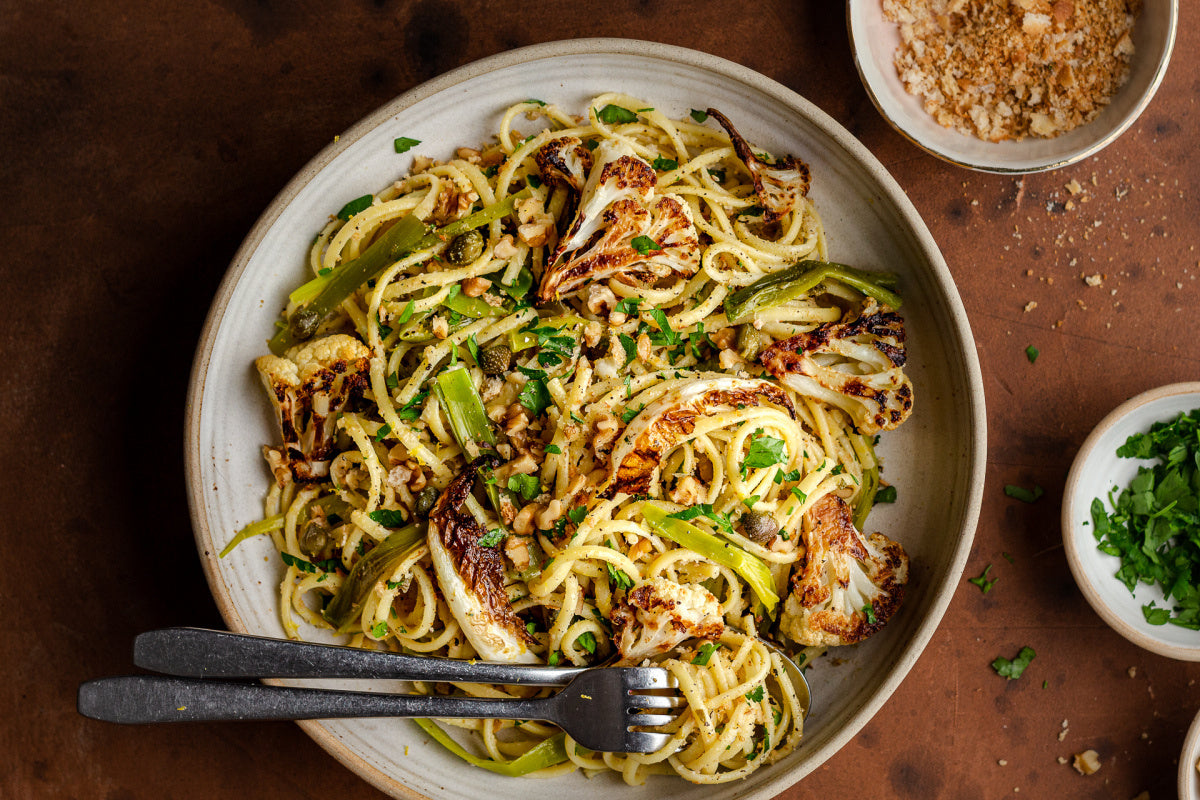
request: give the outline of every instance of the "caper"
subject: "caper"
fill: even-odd
[[[509,370],[513,356],[511,348],[506,345],[500,344],[488,348],[480,353],[479,360],[479,365],[484,374],[492,376],[503,374]]]
[[[438,490],[433,487],[426,487],[419,492],[415,498],[414,511],[417,516],[425,516],[431,511],[439,496]]]
[[[465,232],[454,237],[446,249],[444,255],[445,260],[454,265],[465,265],[477,260],[483,251],[484,245],[484,236],[478,229]]]
[[[311,338],[315,333],[321,321],[320,315],[310,309],[300,309],[293,314],[290,320],[290,332],[294,339],[301,341]]]
[[[752,541],[763,546],[769,546],[775,539],[779,530],[778,523],[770,514],[750,511],[742,515],[740,522],[744,535]]]
[[[329,528],[325,523],[317,520],[312,520],[305,527],[302,533],[299,544],[302,552],[309,557],[316,557],[325,549],[329,542]]]
[[[748,361],[755,359],[764,347],[766,337],[751,324],[747,323],[740,327],[736,342],[739,354]]]

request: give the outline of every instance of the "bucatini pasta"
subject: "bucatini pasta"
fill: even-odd
[[[826,646],[856,642],[880,628],[900,603],[908,563],[900,544],[861,530],[881,484],[874,439],[903,421],[913,404],[894,277],[831,263],[803,160],[761,152],[715,108],[676,119],[638,99],[609,93],[593,99],[582,117],[532,99],[503,111],[495,140],[441,162],[417,155],[408,173],[376,194],[350,203],[318,233],[310,251],[311,280],[293,291],[270,350],[255,362],[281,424],[282,443],[263,447],[272,478],[263,518],[237,535],[225,551],[252,535],[271,535],[284,563],[279,612],[288,636],[331,627],[355,644],[439,656],[556,664],[659,663],[671,671],[688,703],[667,746],[652,755],[585,751],[552,726],[537,722],[444,720],[422,726],[475,763],[512,772],[616,771],[631,785],[664,771],[701,784],[735,780],[793,750],[802,735],[803,716],[782,664],[758,637],[772,638],[807,659]],[[529,688],[416,684],[416,690],[505,697]],[[447,738],[446,726],[477,731],[476,756]]]

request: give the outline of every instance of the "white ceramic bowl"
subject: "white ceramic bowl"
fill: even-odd
[[[892,61],[901,39],[896,25],[884,19],[881,0],[847,0],[847,24],[856,65],[870,98],[886,120],[905,137],[924,150],[950,163],[976,170],[1001,173],[1028,173],[1059,168],[1092,156],[1120,136],[1143,112],[1163,80],[1174,44],[1178,13],[1178,0],[1145,0],[1134,29],[1135,52],[1129,79],[1105,109],[1093,121],[1052,139],[1030,138],[1019,141],[988,142],[941,126],[924,110],[921,99],[906,92]]]
[[[1197,766],[1200,756],[1200,714],[1197,714],[1190,726],[1183,745],[1178,766],[1177,788],[1179,800],[1200,800],[1200,771]]]
[[[1154,653],[1181,660],[1200,661],[1200,633],[1173,625],[1151,625],[1145,621],[1142,606],[1154,600],[1159,607],[1169,606],[1158,587],[1138,584],[1133,594],[1115,576],[1121,560],[1098,550],[1091,522],[1090,506],[1094,498],[1100,498],[1111,512],[1108,496],[1113,487],[1127,488],[1140,466],[1149,466],[1155,462],[1117,457],[1116,451],[1133,433],[1146,432],[1154,422],[1171,420],[1180,413],[1200,408],[1200,382],[1169,385],[1145,392],[1120,405],[1100,422],[1084,442],[1068,474],[1062,509],[1063,539],[1069,566],[1080,589],[1091,606],[1116,632],[1137,645]]]
[[[287,292],[305,278],[304,255],[317,229],[346,202],[402,176],[417,153],[444,159],[459,145],[478,145],[493,135],[504,107],[532,96],[578,110],[602,91],[621,90],[682,118],[693,108],[717,107],[730,116],[748,139],[774,152],[800,155],[812,166],[812,197],[823,217],[832,255],[841,261],[899,272],[908,334],[908,372],[916,388],[914,415],[880,444],[889,480],[899,487],[899,501],[872,514],[872,528],[886,531],[905,545],[913,562],[906,604],[882,633],[813,666],[810,677],[818,713],[807,724],[803,744],[787,758],[731,785],[701,788],[670,777],[654,778],[649,788],[661,800],[773,797],[823,762],[862,728],[893,692],[928,642],[948,605],[968,557],[981,502],[986,440],[983,387],[971,332],[951,276],[928,231],[898,185],[864,147],[826,115],[789,89],[745,68],[715,57],[658,43],[595,39],[554,43],[515,50],[464,67],[402,95],[339,137],[285,187],[250,233],[217,293],[194,364],[186,431],[186,456],[194,531],[212,591],[231,630],[281,637],[276,595],[283,567],[266,537],[246,541],[224,560],[215,556],[239,528],[261,516],[262,498],[270,478],[258,449],[279,435],[251,362],[261,353]],[[403,719],[301,723],[320,745],[375,786],[395,796],[462,798],[517,796],[532,791],[587,800],[604,797],[624,786],[615,774],[587,780],[577,774],[538,783],[498,779],[455,758]],[[399,135],[420,139],[421,147],[397,156],[391,144]]]

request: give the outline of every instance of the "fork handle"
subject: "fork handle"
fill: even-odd
[[[220,682],[158,676],[133,675],[95,679],[80,685],[77,704],[80,713],[92,719],[127,724],[200,721],[285,720],[381,717],[545,719],[550,706],[543,700],[511,700],[459,697],[387,694],[271,686],[254,683]]]
[[[178,627],[151,631],[138,635],[134,644],[134,661],[137,666],[165,674],[189,677],[238,678],[352,678],[473,682],[512,685],[564,686],[586,668],[565,668],[536,665],[523,665],[417,656],[351,647],[310,643],[187,627]]]

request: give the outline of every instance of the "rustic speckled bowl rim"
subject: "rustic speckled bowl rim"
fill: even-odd
[[[932,131],[920,119],[924,111],[902,108],[914,105],[894,71],[877,71],[868,64],[866,56],[878,43],[865,35],[863,17],[855,15],[855,10],[882,13],[880,0],[846,0],[847,29],[855,66],[872,104],[895,131],[920,149],[948,163],[971,170],[1001,174],[1028,174],[1059,169],[1089,158],[1116,141],[1137,119],[1150,103],[1165,77],[1174,46],[1178,24],[1178,0],[1144,0],[1165,14],[1161,28],[1138,40],[1138,53],[1153,41],[1154,65],[1142,75],[1132,78],[1119,92],[1138,92],[1137,98],[1121,113],[1103,112],[1093,121],[1071,133],[1050,141],[1070,141],[1072,148],[1055,147],[1044,140],[1028,139],[1021,142],[985,143],[947,129]],[[1026,153],[1032,146],[1049,150],[1042,156],[1030,156]],[[971,150],[982,151],[972,156]]]
[[[1200,772],[1197,768],[1197,763],[1200,758],[1200,712],[1194,718],[1187,732],[1182,748],[1178,766],[1177,789],[1179,800],[1200,800]]]
[[[1153,421],[1172,419],[1178,410],[1200,407],[1200,382],[1184,382],[1154,388],[1127,400],[1102,419],[1085,440],[1071,466],[1066,482],[1061,513],[1062,536],[1069,567],[1082,594],[1099,616],[1115,631],[1129,641],[1151,652],[1177,660],[1200,661],[1200,634],[1169,625],[1156,626],[1146,623],[1140,609],[1143,601],[1156,598],[1162,606],[1162,592],[1156,588],[1139,586],[1136,600],[1114,576],[1119,559],[1098,552],[1087,509],[1095,497],[1106,501],[1113,482],[1108,469],[1115,465],[1131,478],[1140,462],[1132,459],[1118,459],[1114,450],[1131,434],[1145,431]],[[1182,639],[1195,638],[1195,644],[1189,645],[1171,639]]]
[[[222,322],[252,257],[290,202],[340,154],[412,105],[497,71],[545,59],[590,56],[618,59],[639,56],[675,70],[693,70],[760,93],[810,124],[864,174],[877,196],[894,208],[904,227],[905,239],[928,267],[917,276],[939,305],[949,340],[940,343],[959,377],[938,407],[939,422],[949,421],[963,431],[946,519],[950,527],[937,535],[946,537],[928,581],[925,615],[906,624],[914,628],[895,650],[899,654],[892,668],[862,703],[846,711],[846,723],[827,737],[818,738],[810,755],[792,766],[778,765],[718,794],[733,792],[740,798],[771,798],[827,760],[862,728],[894,692],[923,651],[945,613],[968,558],[981,506],[986,454],[986,422],[983,386],[973,336],[953,279],[931,235],[898,184],[858,141],[827,115],[789,89],[745,67],[708,54],[653,42],[618,39],[578,39],[524,47],[477,61],[418,86],[374,112],[326,147],[288,183],[260,218],[237,253],[218,290],[199,343],[191,377],[185,432],[185,461],[192,518],[203,567],[219,609],[232,630],[245,631],[247,627],[232,597],[215,554],[229,532],[212,530],[206,509],[209,495],[216,495],[222,467],[213,453],[204,451],[205,391]],[[381,790],[395,796],[416,798],[444,794],[446,789],[425,777],[415,789],[366,761],[321,722],[301,722],[302,728],[339,761]],[[528,785],[516,782],[510,790],[522,792]],[[496,787],[498,796],[507,793],[505,783]],[[712,789],[693,787],[707,795]]]

